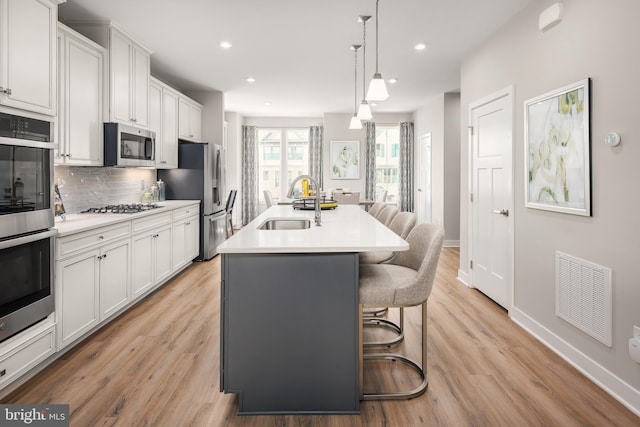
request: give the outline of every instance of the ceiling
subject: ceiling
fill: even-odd
[[[153,51],[151,65],[153,75],[182,91],[221,90],[225,95],[225,110],[253,117],[321,117],[324,113],[353,112],[355,99],[354,74],[354,55],[349,45],[362,43],[363,25],[357,22],[358,15],[375,15],[375,0],[68,0],[59,6],[60,20],[67,23],[80,20],[112,20],[139,42]],[[382,0],[379,4],[379,70],[385,79],[397,78],[397,83],[387,85],[391,96],[371,109],[375,112],[411,112],[424,105],[424,101],[438,94],[459,91],[460,60],[532,0]],[[367,23],[366,78],[367,85],[375,70],[375,18]],[[363,97],[362,49],[358,61],[358,104]],[[419,41],[428,45],[424,51],[417,51],[413,48]],[[227,50],[220,47],[222,41],[229,41],[233,46]],[[247,83],[246,77],[255,77],[256,83]]]

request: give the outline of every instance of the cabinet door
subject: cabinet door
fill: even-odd
[[[157,152],[156,153],[156,165],[160,165],[161,160],[162,144],[162,87],[152,81],[149,86],[149,130],[155,132]]]
[[[179,101],[179,138],[190,139],[194,136],[190,132],[190,121],[189,117],[190,111],[190,103],[182,97]]]
[[[56,116],[57,98],[57,44],[56,39],[57,5],[47,0],[2,0],[0,4],[3,8],[0,19],[0,83],[3,88],[10,90],[10,94],[0,93],[0,104],[49,115]]]
[[[131,108],[132,84],[131,71],[133,67],[132,61],[133,57],[132,52],[132,46],[130,40],[115,30],[111,30],[111,37],[110,57],[111,65],[111,120],[118,121],[130,124],[134,118],[133,112]]]
[[[105,319],[127,304],[129,300],[129,256],[130,244],[128,239],[102,248],[100,258],[100,304],[101,320]]]
[[[187,263],[186,254],[187,224],[185,220],[181,220],[173,223],[173,243],[172,247],[173,259],[173,269],[176,270],[181,268]]]
[[[188,262],[196,258],[199,254],[199,238],[200,234],[199,232],[200,228],[199,219],[198,215],[190,217],[187,221],[186,226],[187,226],[185,239],[186,261]]]
[[[162,133],[161,156],[161,168],[178,168],[178,113],[179,107],[178,94],[164,88],[162,96]]]
[[[99,250],[96,249],[62,261],[57,262],[56,289],[56,306],[59,350],[88,331],[99,322],[99,308],[98,304],[99,290]]]
[[[65,163],[71,165],[103,165],[103,89],[104,51],[67,35],[65,44],[64,71],[64,86],[64,105],[59,109],[64,110],[64,121],[59,127],[64,127],[65,157]]]
[[[143,127],[149,127],[149,113],[148,109],[149,97],[150,61],[150,56],[143,50],[134,45],[132,49],[133,57],[133,61],[132,78],[133,82],[132,103],[132,109],[134,113],[134,121],[136,125]]]
[[[190,107],[189,122],[189,126],[190,132],[193,138],[198,141],[202,140],[201,134],[201,130],[202,110],[200,106],[195,105],[191,105]]]
[[[155,238],[154,234],[148,233],[135,236],[132,239],[132,273],[131,277],[132,283],[132,298],[136,298],[154,285],[154,256],[153,251]]]
[[[171,225],[166,226],[166,227],[156,230],[155,235],[154,249],[155,255],[155,279],[154,283],[156,284],[164,280],[170,276],[173,271],[172,254],[172,229]]]

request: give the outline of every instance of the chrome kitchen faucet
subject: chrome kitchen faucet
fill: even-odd
[[[303,179],[308,179],[314,185],[316,189],[315,204],[315,213],[314,217],[316,226],[321,226],[321,217],[320,194],[320,189],[315,179],[308,175],[301,175],[294,179],[289,189],[287,194],[287,198],[292,198],[295,185],[297,182]]]

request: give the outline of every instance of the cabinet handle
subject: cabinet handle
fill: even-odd
[[[134,118],[131,118],[130,121],[134,122],[138,121]]]
[[[0,91],[1,93],[5,93],[7,95],[11,95],[12,93],[12,92],[10,88],[4,89],[4,88],[0,86]]]
[[[104,257],[102,256],[98,256],[97,259],[100,260]]]
[[[102,240],[105,238],[103,237],[105,236],[101,235],[97,237],[99,238],[98,239]]]
[[[0,377],[2,377],[6,375],[6,369],[2,369],[1,371],[0,369]]]
[[[168,161],[162,161],[159,163],[164,164],[168,163],[166,162]]]
[[[192,138],[195,136],[192,134],[191,134],[188,136]]]
[[[107,254],[105,254],[101,257],[103,258],[107,258]]]
[[[190,225],[190,222],[186,222],[185,225]]]

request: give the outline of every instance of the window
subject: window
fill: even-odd
[[[398,193],[399,159],[399,125],[376,125],[376,187],[387,190],[387,202],[397,202]]]
[[[259,196],[262,201],[264,190],[269,190],[275,199],[284,198],[293,179],[302,174],[309,174],[309,133],[308,128],[301,129],[295,128],[258,128],[258,144],[259,174],[262,178],[258,183]]]

